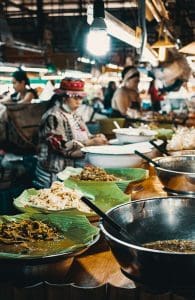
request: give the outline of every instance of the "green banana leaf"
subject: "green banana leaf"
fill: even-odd
[[[112,183],[114,183],[123,191],[125,191],[127,187],[130,182],[134,182],[146,179],[148,176],[148,170],[147,170],[140,168],[105,168],[104,170],[109,174],[114,175],[120,179],[120,181],[112,181]],[[59,173],[58,172],[58,177],[61,181],[65,181],[66,179],[70,179],[75,181],[76,182],[80,182],[80,180],[71,178],[72,175],[79,175],[83,169],[81,168],[76,168],[68,167],[63,171]],[[92,183],[93,181],[88,181],[88,184]],[[97,183],[96,184],[100,182],[94,181]],[[103,182],[107,183],[108,182],[102,181]]]
[[[141,168],[105,168],[105,171],[109,174],[115,175],[117,177],[122,179],[121,181],[117,182],[115,182],[119,188],[123,191],[125,191],[129,184],[130,183],[140,181],[146,179],[149,175],[149,171]]]
[[[79,190],[85,195],[90,196],[91,195],[94,200],[92,200],[96,206],[97,206],[102,210],[105,212],[113,207],[129,201],[130,201],[130,195],[127,195],[122,192],[115,183],[109,182],[100,182],[76,181],[69,179],[68,179],[64,181],[65,186]]]
[[[174,130],[169,128],[158,128],[153,130],[157,131],[156,132],[156,136],[155,134],[156,139],[157,139],[166,140],[164,141],[171,139],[174,133]]]
[[[96,182],[80,181],[76,181],[68,179],[63,182],[66,187],[72,188],[77,190],[94,201],[95,206],[96,205],[104,211],[106,211],[117,205],[130,201],[130,196],[125,194],[119,189],[115,183],[109,182]],[[38,194],[38,190],[32,189],[28,189],[23,192],[20,196],[15,199],[13,203],[17,209],[23,212],[29,212],[31,213],[36,212],[53,213],[54,211],[36,207],[32,207],[28,202],[29,196]],[[84,214],[88,216],[92,216],[96,213],[84,213],[75,209],[67,209],[66,212],[68,211],[72,214]],[[61,210],[57,212],[62,212],[62,210]]]
[[[39,213],[35,214],[31,214],[27,213],[13,216],[0,216],[0,229],[2,223],[7,222],[25,220],[31,219],[44,222],[51,226],[56,228],[62,238],[62,241],[69,241],[65,244],[68,246],[64,247],[64,244],[59,243],[59,246],[57,241],[44,241],[44,245],[43,254],[32,253],[24,254],[11,252],[2,251],[3,246],[1,243],[0,252],[0,259],[13,258],[13,259],[20,258],[30,259],[50,256],[67,254],[68,256],[72,256],[76,255],[80,251],[86,249],[96,241],[98,240],[99,236],[99,229],[91,224],[85,216],[81,215],[75,215],[70,213],[62,212],[64,213],[43,214]]]

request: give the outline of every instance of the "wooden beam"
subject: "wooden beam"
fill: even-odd
[[[35,11],[28,8],[24,5],[22,4],[18,4],[13,1],[9,0],[3,0],[2,2],[9,6],[13,6],[20,9],[22,11],[30,15],[34,14],[35,12]]]

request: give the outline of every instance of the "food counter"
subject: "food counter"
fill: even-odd
[[[176,116],[177,115],[170,116],[172,115],[162,115],[158,114],[160,115],[150,117],[146,115],[142,117],[137,118],[133,118],[128,116],[126,118],[126,126],[132,126],[132,125],[137,123],[149,124],[154,124],[159,126],[160,127],[164,126],[162,127],[169,128],[174,126],[176,127],[180,125],[181,126],[185,126],[188,119],[188,117],[184,115]]]
[[[16,280],[14,283],[0,283],[0,299],[6,300],[37,299],[41,300],[44,299],[67,299],[71,300],[90,299],[109,299],[107,300],[134,299],[146,300],[155,299],[171,300],[195,299],[195,291],[189,291],[183,290],[166,292],[168,291],[149,291],[144,287],[137,285],[132,281],[125,277],[120,270],[120,268],[110,251],[104,238],[101,236],[100,240],[86,252],[75,258],[75,259],[68,272],[66,275],[61,274],[61,277],[55,278],[55,272],[49,283],[41,281],[25,283]],[[155,174],[153,168],[150,169],[150,177],[143,181],[128,185],[127,193],[131,193],[133,202],[142,198],[146,198],[158,196],[166,196],[161,184]],[[56,263],[56,272],[59,267]]]

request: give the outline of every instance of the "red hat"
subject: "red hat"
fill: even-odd
[[[82,98],[86,96],[87,95],[84,91],[84,81],[83,81],[79,79],[69,78],[65,78],[63,79],[62,79],[60,84],[60,88],[55,90],[55,93],[61,95],[66,94],[64,95],[73,96],[78,96]]]

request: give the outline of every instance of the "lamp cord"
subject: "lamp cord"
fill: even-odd
[[[139,57],[140,61],[142,58],[144,47],[146,46],[147,40],[147,33],[146,24],[146,20],[145,16],[146,8],[145,0],[138,0],[138,22],[141,29],[142,35],[141,45],[140,50]]]

